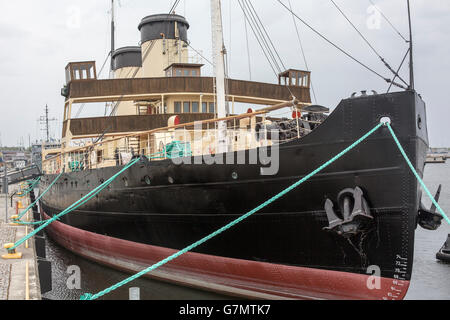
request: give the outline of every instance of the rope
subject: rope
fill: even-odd
[[[251,64],[250,53],[249,44],[248,33],[247,22],[247,18],[246,20],[244,15],[244,22],[246,37],[246,38],[247,56],[249,72],[249,76],[250,82],[252,79]],[[245,13],[244,14],[245,16]]]
[[[411,49],[412,48],[408,48],[408,49],[402,61],[399,66],[393,79],[394,82],[401,69]],[[388,88],[387,93],[389,93],[392,87],[393,83],[391,83]]]
[[[140,158],[136,158],[127,164],[124,168],[107,180],[91,191],[83,197],[58,214],[54,216],[50,219],[46,220],[45,223],[26,236],[16,242],[13,247],[6,250],[13,251],[21,244],[30,238],[53,222],[63,216],[71,212],[87,202],[109,185],[113,181],[121,174],[140,160]]]
[[[383,17],[390,25],[397,34],[407,43],[409,43],[409,39],[408,41],[399,31],[391,22],[378,7],[379,6],[376,6],[372,0],[369,0],[369,1],[373,6]]]
[[[307,71],[310,71],[307,60],[306,55],[304,50],[302,41],[300,35],[299,29],[294,15],[292,13],[292,18],[295,28],[298,40],[305,65]],[[317,98],[315,90],[312,79],[311,80],[311,87],[314,98],[315,103],[317,104]],[[291,2],[292,1],[288,0],[289,7],[292,12],[292,7]]]
[[[40,194],[38,198],[31,204],[21,213],[19,214],[18,218],[14,219],[15,221],[13,222],[18,223],[18,219],[19,220],[25,215],[27,211],[35,205],[50,189],[56,182],[61,176],[63,173],[62,171],[55,179],[47,188],[42,194]]]
[[[21,194],[21,197],[23,197],[33,190],[34,186],[40,181],[41,177],[38,177],[31,185],[28,189],[24,190],[24,193]]]
[[[243,3],[240,2],[244,0],[238,0],[238,2],[244,14],[245,18],[250,26],[253,32],[256,39],[262,50],[264,55],[270,66],[276,78],[278,77],[278,74],[273,65],[271,60],[266,51],[266,49],[260,39],[258,33],[253,25],[251,20],[247,14],[246,9]]]
[[[181,250],[165,259],[114,285],[96,294],[85,293],[80,298],[80,300],[95,300],[112,291],[158,268],[184,254],[194,249],[202,244],[227,230],[246,219],[252,215],[285,195],[324,169],[346,154],[366,139],[381,127],[384,123],[380,123],[367,133],[341,152],[312,172],[268,200],[259,206],[214,232],[182,250]]]
[[[349,53],[344,50],[327,38],[318,31],[315,29],[304,20],[302,19],[285,5],[281,0],[275,0],[278,2],[288,11],[291,13],[300,21],[306,26],[320,37],[338,50],[349,58],[357,63],[370,72],[376,75],[385,81],[389,83],[393,82],[392,81],[391,79],[385,77],[354,57]],[[394,83],[394,85],[399,86],[398,84]]]
[[[429,190],[426,186],[421,178],[410,161],[399,141],[392,128],[388,122],[384,123],[388,128],[396,144],[402,155],[406,161],[409,167],[425,191],[428,196],[441,214],[446,220],[450,225],[450,220],[443,210],[439,205]]]
[[[330,0],[332,3],[337,9],[341,14],[354,29],[366,43],[370,48],[378,57],[390,71],[400,79],[404,84],[408,86],[408,83],[405,82],[398,74],[397,76],[395,72],[389,64],[379,53],[367,39],[359,30],[355,25],[342,10],[336,3],[334,0]]]

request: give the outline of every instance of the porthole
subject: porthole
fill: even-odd
[[[126,187],[128,187],[128,180],[125,176],[123,179],[124,185]]]
[[[422,129],[422,119],[420,115],[418,115],[417,124],[418,128],[421,129]]]
[[[144,178],[144,182],[148,185],[151,185],[151,180],[149,176],[145,176]]]
[[[168,177],[168,181],[171,185],[172,184],[174,183],[174,179],[170,176]]]
[[[237,180],[238,178],[238,174],[235,172],[233,172],[232,175],[231,175],[234,180]]]

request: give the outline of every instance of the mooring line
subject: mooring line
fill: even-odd
[[[29,183],[28,189],[24,190],[25,192],[26,193],[21,193],[20,197],[23,197],[33,190],[34,186],[40,181],[41,177],[38,177],[31,185],[31,187]]]
[[[433,196],[422,180],[412,164],[394,132],[389,122],[385,122],[384,125],[387,126],[396,144],[402,155],[406,161],[409,167],[429,197],[440,213],[446,220],[450,225],[450,220]]]
[[[71,212],[87,202],[109,185],[113,181],[121,174],[139,161],[140,161],[140,158],[136,158],[128,163],[128,164],[117,173],[91,191],[86,195],[80,199],[58,214],[47,220],[46,219],[44,223],[29,234],[16,242],[13,246],[7,249],[8,252],[14,252],[17,247],[43,229],[56,220],[65,215]]]
[[[379,124],[359,139],[331,159],[309,174],[271,198],[259,206],[221,228],[198,241],[153,265],[126,279],[96,294],[85,293],[80,298],[80,300],[95,300],[112,291],[142,276],[147,273],[156,269],[184,254],[188,252],[225,231],[244,220],[285,195],[330,165],[357,146],[371,135],[384,124],[380,122]]]
[[[64,172],[62,171],[47,188],[44,190],[42,194],[40,194],[38,198],[31,204],[21,213],[19,214],[17,218],[13,219],[14,223],[18,223],[25,214],[30,209],[45,195],[56,182],[61,176]]]

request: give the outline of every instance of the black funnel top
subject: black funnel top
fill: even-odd
[[[187,42],[187,30],[189,29],[189,25],[187,21],[183,16],[172,14],[158,14],[154,15],[151,15],[144,18],[142,20],[138,27],[141,32],[141,41],[142,43],[153,40],[161,39],[163,38],[162,33],[166,39],[175,39],[175,23],[177,23],[178,33],[179,39]]]
[[[114,51],[112,55],[113,63],[113,69],[114,71],[121,68],[128,67],[142,67],[142,58],[141,47],[137,46],[128,46],[126,47],[120,48]]]

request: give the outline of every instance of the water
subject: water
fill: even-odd
[[[427,231],[420,227],[417,227],[415,243],[415,255],[412,276],[411,285],[408,293],[405,299],[425,299],[430,300],[443,299],[447,300],[450,299],[450,265],[439,261],[435,257],[436,252],[440,249],[450,233],[450,225],[444,220],[442,220],[442,225],[437,231]],[[440,184],[442,184],[442,189],[439,203],[443,210],[449,215],[450,213],[450,162],[444,164],[427,164],[425,170],[424,181],[430,191],[434,194]],[[431,201],[427,196],[423,198],[423,203],[429,208],[431,205]]]
[[[130,275],[96,264],[77,256],[48,240],[47,245],[47,258],[52,261],[53,281],[53,290],[45,295],[45,298],[61,300],[78,300],[81,294],[87,292],[96,293],[124,279]],[[443,219],[442,226],[436,231],[428,231],[418,227],[416,232],[414,264],[410,289],[405,299],[450,299],[450,264],[446,264],[436,260],[435,254],[441,247],[450,233],[450,225]],[[106,295],[103,299],[129,299],[129,287],[139,287],[141,291],[141,300],[219,300],[232,298],[212,293],[178,286],[158,281],[146,279],[137,279],[128,285]],[[443,185],[440,201],[440,205],[446,213],[450,214],[450,163],[445,164],[427,164],[425,171],[425,183],[433,194],[440,183]],[[79,266],[81,273],[81,289],[68,289],[66,281],[71,276],[67,272],[67,268],[72,265]],[[431,202],[427,197],[423,202],[430,208]]]

